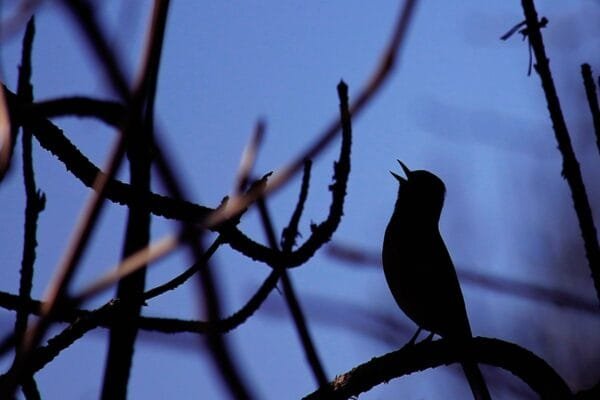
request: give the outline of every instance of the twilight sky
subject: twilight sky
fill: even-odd
[[[398,170],[396,159],[402,159],[410,168],[431,170],[445,181],[448,193],[440,227],[458,270],[566,291],[594,304],[595,296],[566,182],[560,177],[561,165],[538,76],[527,76],[528,48],[518,35],[503,43],[498,37],[524,18],[518,1],[469,2],[426,1],[417,7],[399,63],[381,93],[353,123],[352,167],[344,216],[332,242],[378,256],[398,187],[387,171]],[[257,120],[262,117],[268,126],[254,171],[257,176],[279,168],[303,151],[338,113],[336,86],[341,78],[349,85],[351,99],[367,81],[389,36],[402,2],[382,1],[366,4],[360,1],[330,2],[275,1],[215,2],[173,1],[169,16],[156,105],[157,125],[174,163],[195,202],[214,207],[231,192],[240,156]],[[322,249],[310,262],[290,272],[329,378],[401,346],[412,334],[416,326],[396,308],[378,264],[356,266]],[[529,349],[548,361],[574,388],[581,389],[597,381],[600,318],[589,313],[486,288],[471,282],[462,282],[473,334],[509,340]],[[543,34],[566,117],[596,215],[599,208],[598,157],[579,70],[584,61],[600,72],[598,55],[600,2],[593,0],[565,2],[537,1],[538,13],[551,21]],[[265,399],[300,398],[316,389],[283,297],[275,290],[254,316],[227,337],[256,395]],[[34,96],[39,100],[74,95],[113,98],[79,31],[58,3],[46,0],[37,10],[33,60]],[[142,333],[136,349],[129,398],[226,398],[205,348],[195,336]],[[41,299],[89,191],[33,140],[37,184],[47,197],[46,209],[39,218],[39,242],[33,297]],[[98,329],[81,339],[36,376],[43,398],[87,399],[97,397],[102,380],[108,331]],[[11,173],[0,186],[0,290],[16,294],[21,253],[24,199],[19,144]],[[151,1],[97,2],[102,25],[131,77],[136,69]],[[370,392],[363,398],[465,398],[470,392],[459,368],[453,365],[395,380]],[[242,307],[270,271],[224,246],[217,252],[212,266],[219,279],[227,315]],[[108,205],[72,287],[81,288],[119,261],[125,222],[125,208]],[[329,209],[332,164],[340,150],[338,140],[315,160],[309,197],[299,229],[307,238],[311,222],[321,222]],[[97,121],[63,118],[54,121],[96,165],[102,165],[115,132]],[[198,319],[197,285],[192,282],[149,303],[144,315]],[[23,27],[0,42],[0,78],[10,89],[15,89]],[[495,399],[531,398],[527,388],[505,372],[484,367]],[[278,232],[287,224],[296,201],[300,176],[268,200]],[[190,266],[185,252],[179,251],[149,269],[148,287],[164,282]],[[253,209],[243,219],[241,229],[256,240],[266,242]],[[177,226],[157,217],[153,221],[153,238],[160,238]],[[13,328],[14,313],[1,310],[0,335],[4,335]],[[104,304],[112,295],[108,291],[85,305],[90,308]],[[3,21],[12,13],[12,2],[0,2]],[[9,365],[10,358],[0,359],[2,371]],[[156,179],[154,190],[163,191]],[[126,181],[126,167],[119,174]]]

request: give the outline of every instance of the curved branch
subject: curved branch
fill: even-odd
[[[348,97],[348,87],[342,80],[337,86],[340,103],[340,117],[342,128],[342,140],[340,153],[338,161],[334,163],[334,182],[330,187],[332,198],[328,217],[321,224],[313,225],[311,235],[304,244],[294,251],[288,252],[279,252],[254,242],[249,238],[240,236],[241,232],[225,231],[227,233],[224,238],[233,248],[257,261],[261,261],[271,266],[278,266],[289,268],[300,266],[310,259],[321,246],[330,240],[333,233],[337,228],[343,214],[343,206],[350,169],[350,157],[352,133]]]
[[[342,141],[342,150],[334,172],[333,199],[328,219],[316,227],[318,233],[312,235],[299,249],[284,256],[263,245],[252,240],[231,223],[226,223],[211,229],[224,235],[224,240],[234,249],[254,260],[263,262],[270,265],[285,265],[289,267],[296,267],[306,262],[322,244],[329,240],[339,221],[349,168],[349,160],[346,169],[344,159],[349,157],[351,139],[343,134]],[[19,123],[29,126],[40,145],[58,158],[75,177],[91,188],[97,176],[104,173],[96,166],[70,142],[61,129],[48,120],[38,115],[30,115],[24,119],[24,111],[14,93],[4,87],[4,90],[11,113]],[[150,207],[153,214],[167,218],[196,223],[204,221],[215,209],[186,201],[150,192]],[[129,206],[134,205],[139,195],[126,183],[113,179],[108,184],[106,194],[108,199],[118,204]],[[87,116],[91,116],[92,109],[82,108],[78,111],[90,112]],[[352,134],[348,125],[344,130]],[[100,118],[96,113],[92,115]]]
[[[356,396],[392,379],[427,369],[455,363],[467,358],[474,360],[478,363],[492,365],[506,370],[522,380],[543,399],[571,399],[573,395],[567,384],[545,361],[529,351],[515,344],[497,339],[478,337],[472,339],[467,354],[462,349],[445,339],[429,342],[421,342],[412,346],[405,346],[398,350],[380,357],[376,357],[344,374],[340,375],[325,388],[320,389],[308,395],[303,399],[343,399]]]
[[[321,224],[312,226],[312,233],[308,240],[295,252],[297,265],[303,264],[307,260],[315,253],[317,249],[330,240],[332,235],[339,225],[343,212],[343,207],[350,170],[350,157],[352,137],[351,115],[349,110],[348,87],[342,80],[338,85],[338,94],[340,101],[340,117],[342,129],[342,140],[339,158],[334,164],[334,173],[333,178],[334,182],[330,187],[332,194],[332,200],[328,216]]]
[[[39,117],[50,118],[64,116],[91,117],[97,118],[109,125],[117,127],[122,123],[126,113],[125,106],[118,102],[106,100],[102,100],[81,96],[74,96],[70,97],[65,97],[36,102],[32,104],[24,109],[24,114],[30,115],[32,113]]]
[[[145,317],[141,316],[137,317],[136,324],[139,329],[164,333],[194,333],[198,334],[217,333],[227,333],[244,323],[257,310],[275,287],[280,275],[279,271],[273,270],[260,287],[244,306],[228,317],[211,322],[196,320],[186,320],[171,318]],[[33,373],[41,369],[61,352],[89,331],[98,327],[109,328],[115,323],[113,316],[121,303],[118,299],[114,299],[94,311],[66,308],[59,309],[54,317],[58,321],[72,323],[60,333],[48,341],[48,344],[33,351],[31,369]],[[16,295],[0,292],[0,306],[5,309],[18,310],[24,309],[30,314],[40,315],[43,307],[43,302],[31,299],[23,300]],[[14,334],[5,339],[7,349],[14,345]]]

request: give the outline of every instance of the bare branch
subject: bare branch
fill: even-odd
[[[250,176],[253,168],[258,150],[263,138],[265,130],[265,124],[263,120],[259,120],[256,125],[251,137],[242,154],[233,191],[235,195],[238,195],[244,191],[250,180]]]
[[[600,108],[596,91],[596,86],[594,82],[592,71],[590,65],[584,62],[581,67],[581,71],[585,90],[592,117],[597,147],[600,154]]]
[[[125,106],[115,101],[102,100],[81,96],[73,96],[36,102],[30,105],[24,107],[23,114],[28,115],[35,115],[40,118],[50,118],[64,116],[93,117],[99,119],[109,125],[117,127],[123,123],[126,112]]]
[[[296,238],[299,234],[298,230],[298,226],[308,194],[309,183],[310,181],[312,163],[309,159],[305,161],[301,187],[297,204],[291,217],[287,227],[283,229],[282,233],[281,244],[282,251],[286,252],[290,252],[296,244]]]
[[[590,205],[583,180],[579,164],[576,158],[571,142],[549,66],[549,61],[546,55],[538,19],[533,0],[521,0],[527,24],[529,41],[535,55],[536,61],[535,69],[540,77],[559,149],[563,158],[563,169],[562,173],[570,188],[574,207],[578,219],[588,261],[596,290],[596,294],[600,303],[600,249]]]
[[[303,347],[307,360],[319,387],[322,387],[327,384],[327,376],[319,357],[313,341],[303,312],[287,271],[284,265],[270,265],[274,270],[279,272],[283,287],[285,297]],[[274,228],[264,199],[261,198],[257,201],[263,227],[269,243],[273,250],[278,250],[277,241]]]
[[[400,349],[382,356],[373,358],[369,361],[354,368],[350,371],[336,377],[327,387],[307,395],[304,399],[345,399],[353,397],[369,390],[375,386],[409,374],[431,368],[457,363],[466,358],[475,360],[478,364],[487,364],[505,369],[522,380],[543,399],[572,399],[571,390],[561,377],[542,359],[531,352],[515,344],[500,340],[480,337],[474,337],[470,342],[468,351],[446,339],[434,341],[423,341],[411,346],[405,346]]]

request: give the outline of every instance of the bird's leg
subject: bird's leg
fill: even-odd
[[[427,342],[432,341],[433,338],[435,334],[436,333],[432,332],[421,342]]]
[[[418,337],[422,330],[421,326],[420,328],[419,326],[416,332],[409,341],[406,345],[407,346],[411,346],[415,344]]]

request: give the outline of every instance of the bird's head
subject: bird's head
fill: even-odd
[[[446,189],[442,180],[431,172],[424,170],[411,171],[406,165],[399,160],[397,160],[407,178],[405,178],[391,171],[390,172],[399,183],[399,189],[397,207],[402,207],[404,212],[414,213],[422,217],[430,217],[439,220],[444,201]]]

